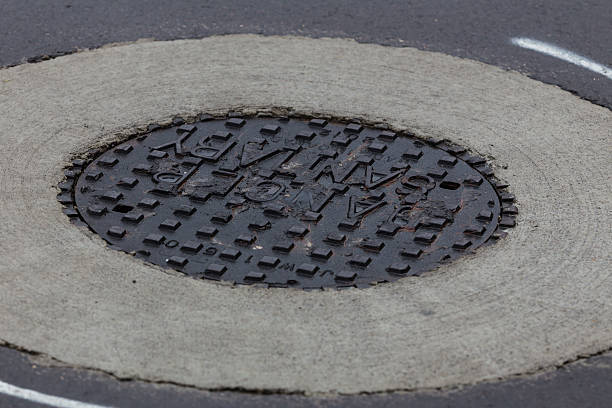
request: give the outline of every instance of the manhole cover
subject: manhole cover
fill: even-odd
[[[513,227],[516,208],[512,204],[513,198],[495,179],[484,159],[467,154],[464,149],[444,142],[432,146],[408,135],[351,123],[331,123],[324,119],[252,118],[234,117],[156,129],[110,149],[88,164],[77,160],[61,187],[60,201],[68,207],[65,214],[84,221],[115,248],[132,253],[160,266],[173,268],[193,277],[274,286],[311,288],[365,286],[410,275],[418,275],[485,243],[499,227]]]

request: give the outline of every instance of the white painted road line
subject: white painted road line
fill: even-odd
[[[558,58],[590,70],[597,73],[605,76],[609,79],[612,79],[612,69],[602,64],[593,61],[588,58],[548,43],[527,38],[516,37],[511,39],[511,42],[515,45],[523,48],[528,49]]]
[[[108,406],[104,406],[82,402],[54,396],[23,388],[18,387],[4,382],[0,381],[0,394],[3,394],[41,404],[59,408],[111,408]]]

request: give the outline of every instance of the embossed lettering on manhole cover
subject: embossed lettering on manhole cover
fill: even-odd
[[[78,159],[66,173],[67,181],[60,184],[60,199],[68,216],[83,220],[115,248],[137,255],[152,263],[177,270],[193,277],[274,286],[311,288],[365,286],[422,273],[475,249],[497,234],[498,227],[513,227],[516,213],[512,197],[495,178],[484,159],[471,155],[460,147],[443,142],[431,145],[405,134],[364,126],[358,123],[336,123],[321,119],[235,118],[207,120],[163,129],[152,127],[150,132],[107,150],[90,163]]]

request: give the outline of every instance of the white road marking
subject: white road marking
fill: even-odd
[[[516,37],[511,39],[512,43],[517,46],[528,49],[558,58],[590,70],[597,73],[605,76],[609,79],[612,79],[612,69],[604,65],[591,60],[588,58],[548,43],[527,38]]]
[[[33,402],[58,408],[111,408],[107,406],[96,405],[54,396],[19,387],[0,381],[0,393],[14,397],[24,399]]]

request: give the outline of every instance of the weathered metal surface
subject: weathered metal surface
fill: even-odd
[[[500,236],[496,228],[514,226],[516,212],[513,196],[505,191],[484,159],[469,154],[463,148],[444,142],[430,144],[404,134],[365,126],[358,123],[335,123],[324,119],[242,118],[214,119],[204,116],[200,122],[185,124],[179,119],[172,128],[150,127],[150,132],[107,150],[89,164],[77,160],[67,172],[58,198],[66,207],[64,212],[74,220],[82,220],[114,247],[162,266],[173,268],[193,277],[279,287],[323,288],[362,287],[426,272]]]

